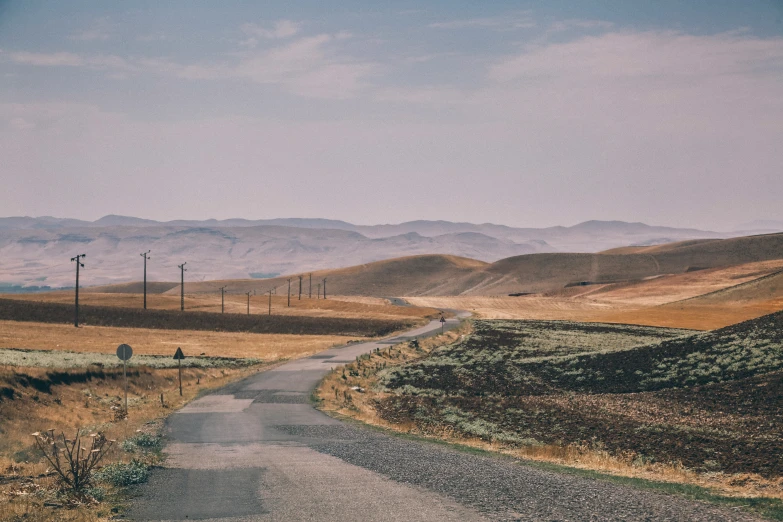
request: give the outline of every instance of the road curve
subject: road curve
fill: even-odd
[[[355,356],[410,338],[431,335],[442,330],[439,322],[435,321],[396,338],[336,348],[257,374],[194,401],[167,419],[165,430],[168,438],[166,467],[154,470],[148,483],[139,487],[126,515],[131,520],[293,521],[349,521],[608,520],[642,520],[735,521],[755,519],[741,513],[603,482],[531,468],[511,459],[465,453],[438,444],[413,441],[342,423],[314,409],[308,400],[314,387],[332,367],[355,360]],[[459,320],[451,318],[445,327],[454,328]]]

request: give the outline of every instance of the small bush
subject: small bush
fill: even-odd
[[[135,459],[129,463],[116,463],[105,466],[99,471],[95,473],[95,478],[100,481],[111,485],[115,487],[124,487],[144,483],[149,479],[149,469],[147,465]]]
[[[163,446],[161,437],[145,433],[141,433],[133,437],[127,439],[122,442],[122,449],[127,452],[132,453],[139,451],[145,453],[153,453],[160,452]]]

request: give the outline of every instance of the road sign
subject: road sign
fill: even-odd
[[[173,358],[178,361],[178,369],[179,387],[179,391],[181,397],[182,395],[182,381],[181,362],[185,357],[183,351],[182,353],[181,347],[178,347]]]
[[[132,356],[133,351],[130,345],[126,344],[120,344],[117,349],[116,353],[118,358],[123,361],[123,371],[125,390],[125,411],[126,417],[128,412],[127,385],[126,363]]]
[[[441,323],[445,323],[446,321],[445,317],[441,316],[440,321]]]
[[[131,346],[127,344],[122,344],[118,346],[117,351],[117,356],[120,360],[125,361],[129,360],[132,356],[133,352]]]

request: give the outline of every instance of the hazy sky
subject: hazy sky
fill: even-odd
[[[528,226],[568,225],[590,219],[617,219],[666,225],[726,229],[752,219],[783,219],[783,4],[780,0],[566,1],[339,1],[137,1],[0,1],[0,215],[47,215],[93,219],[111,213],[158,219],[324,217],[364,224],[440,219]]]

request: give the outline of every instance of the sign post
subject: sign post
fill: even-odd
[[[444,331],[446,320],[444,316],[441,316],[440,320],[442,328],[442,333],[444,333]]]
[[[131,346],[126,344],[122,344],[118,346],[116,354],[119,359],[123,361],[124,392],[125,406],[125,410],[126,416],[128,411],[127,385],[126,362],[128,360],[132,357],[133,352]]]
[[[178,347],[173,358],[178,361],[178,365],[179,387],[179,393],[182,397],[182,379],[181,366],[181,362],[185,357],[180,347]]]

